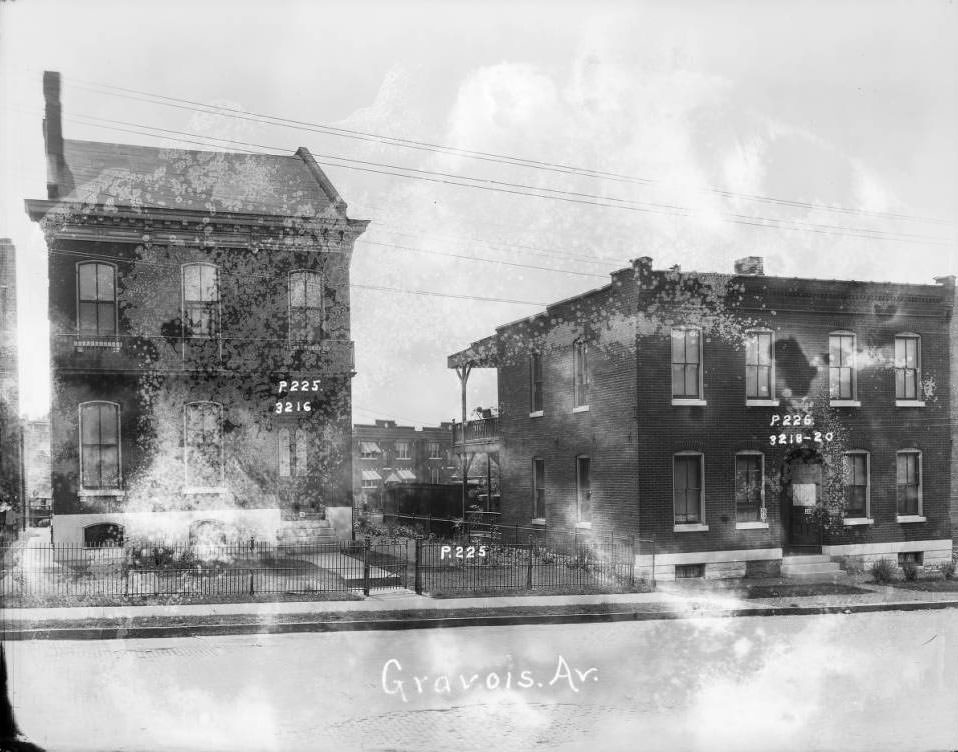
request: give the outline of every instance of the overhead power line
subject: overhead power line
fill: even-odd
[[[233,118],[364,141],[437,153],[447,154],[520,167],[642,185],[661,185],[663,180],[592,169],[560,163],[468,149],[431,142],[379,134],[210,104],[184,98],[175,97],[81,79],[73,79],[79,88],[96,93],[126,98],[180,109],[217,114]],[[783,206],[839,213],[952,226],[952,221],[931,217],[925,217],[901,213],[858,209],[831,204],[821,204],[751,193],[745,193],[709,186],[706,191],[722,197]]]

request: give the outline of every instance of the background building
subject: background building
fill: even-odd
[[[350,337],[349,270],[353,245],[368,223],[347,218],[346,205],[305,148],[292,155],[221,153],[65,140],[61,130],[58,73],[44,75],[48,198],[27,201],[28,213],[44,230],[49,256],[52,398],[50,418],[54,540],[91,545],[142,535],[181,538],[206,528],[270,539],[282,528],[309,523],[345,538],[352,533],[351,386],[354,347]]]
[[[32,525],[43,519],[48,519],[52,512],[51,465],[50,456],[50,427],[49,420],[28,420],[23,423],[23,459],[24,487]]]
[[[657,540],[657,576],[737,576],[781,562],[800,570],[799,554],[866,561],[883,557],[932,565],[952,557],[950,518],[952,442],[950,348],[954,279],[942,278],[937,286],[765,277],[760,258],[742,259],[732,275],[654,271],[648,257],[614,273],[610,285],[549,307],[545,313],[498,328],[496,334],[449,358],[451,367],[497,367],[500,403],[499,436],[503,452],[503,522],[578,531],[601,537],[613,533]]]
[[[393,420],[376,420],[374,424],[354,424],[353,429],[353,492],[359,508],[365,503],[370,510],[381,510],[385,485],[394,483],[445,484],[451,482],[456,464],[452,455],[452,423],[442,423],[438,426],[415,427],[398,425]]]
[[[0,526],[14,525],[21,511],[22,486],[20,464],[20,429],[17,341],[16,249],[9,239],[0,238]]]

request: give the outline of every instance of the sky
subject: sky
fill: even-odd
[[[355,288],[351,297],[357,374],[353,382],[354,422],[383,418],[426,426],[459,415],[459,385],[445,358],[506,323],[539,312],[545,305],[603,285],[633,257],[652,256],[656,268],[730,272],[737,257],[763,256],[767,275],[933,283],[933,277],[958,273],[958,9],[954,2],[743,2],[291,2],[66,2],[14,0],[0,3],[0,231],[18,246],[22,409],[31,419],[47,412],[49,382],[44,241],[24,211],[23,199],[45,197],[41,78],[44,69],[61,72],[65,138],[190,148],[233,148],[224,139],[289,153],[308,147],[349,205],[349,216],[372,221],[355,246],[352,283],[408,290],[401,292]],[[469,407],[496,405],[495,373],[477,369],[469,380]],[[242,113],[264,114],[299,121],[299,127],[270,124]],[[403,139],[451,148],[407,148],[379,137]],[[347,139],[317,125],[376,136]],[[198,104],[121,93],[121,87]]]

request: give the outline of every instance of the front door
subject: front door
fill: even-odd
[[[789,548],[806,553],[821,553],[821,526],[816,510],[821,506],[822,464],[815,458],[795,457],[788,463],[785,486],[787,543]]]

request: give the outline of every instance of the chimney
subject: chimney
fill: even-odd
[[[751,256],[734,261],[734,270],[736,275],[760,276],[764,276],[763,263],[763,257]]]
[[[955,275],[949,275],[947,276],[940,276],[934,278],[935,283],[942,286],[948,286],[955,287],[956,279]]]
[[[69,192],[72,187],[64,185],[65,169],[61,115],[60,90],[60,73],[53,71],[45,71],[43,77],[43,88],[45,103],[45,115],[43,123],[45,147],[47,160],[47,191],[49,199],[55,199]]]

